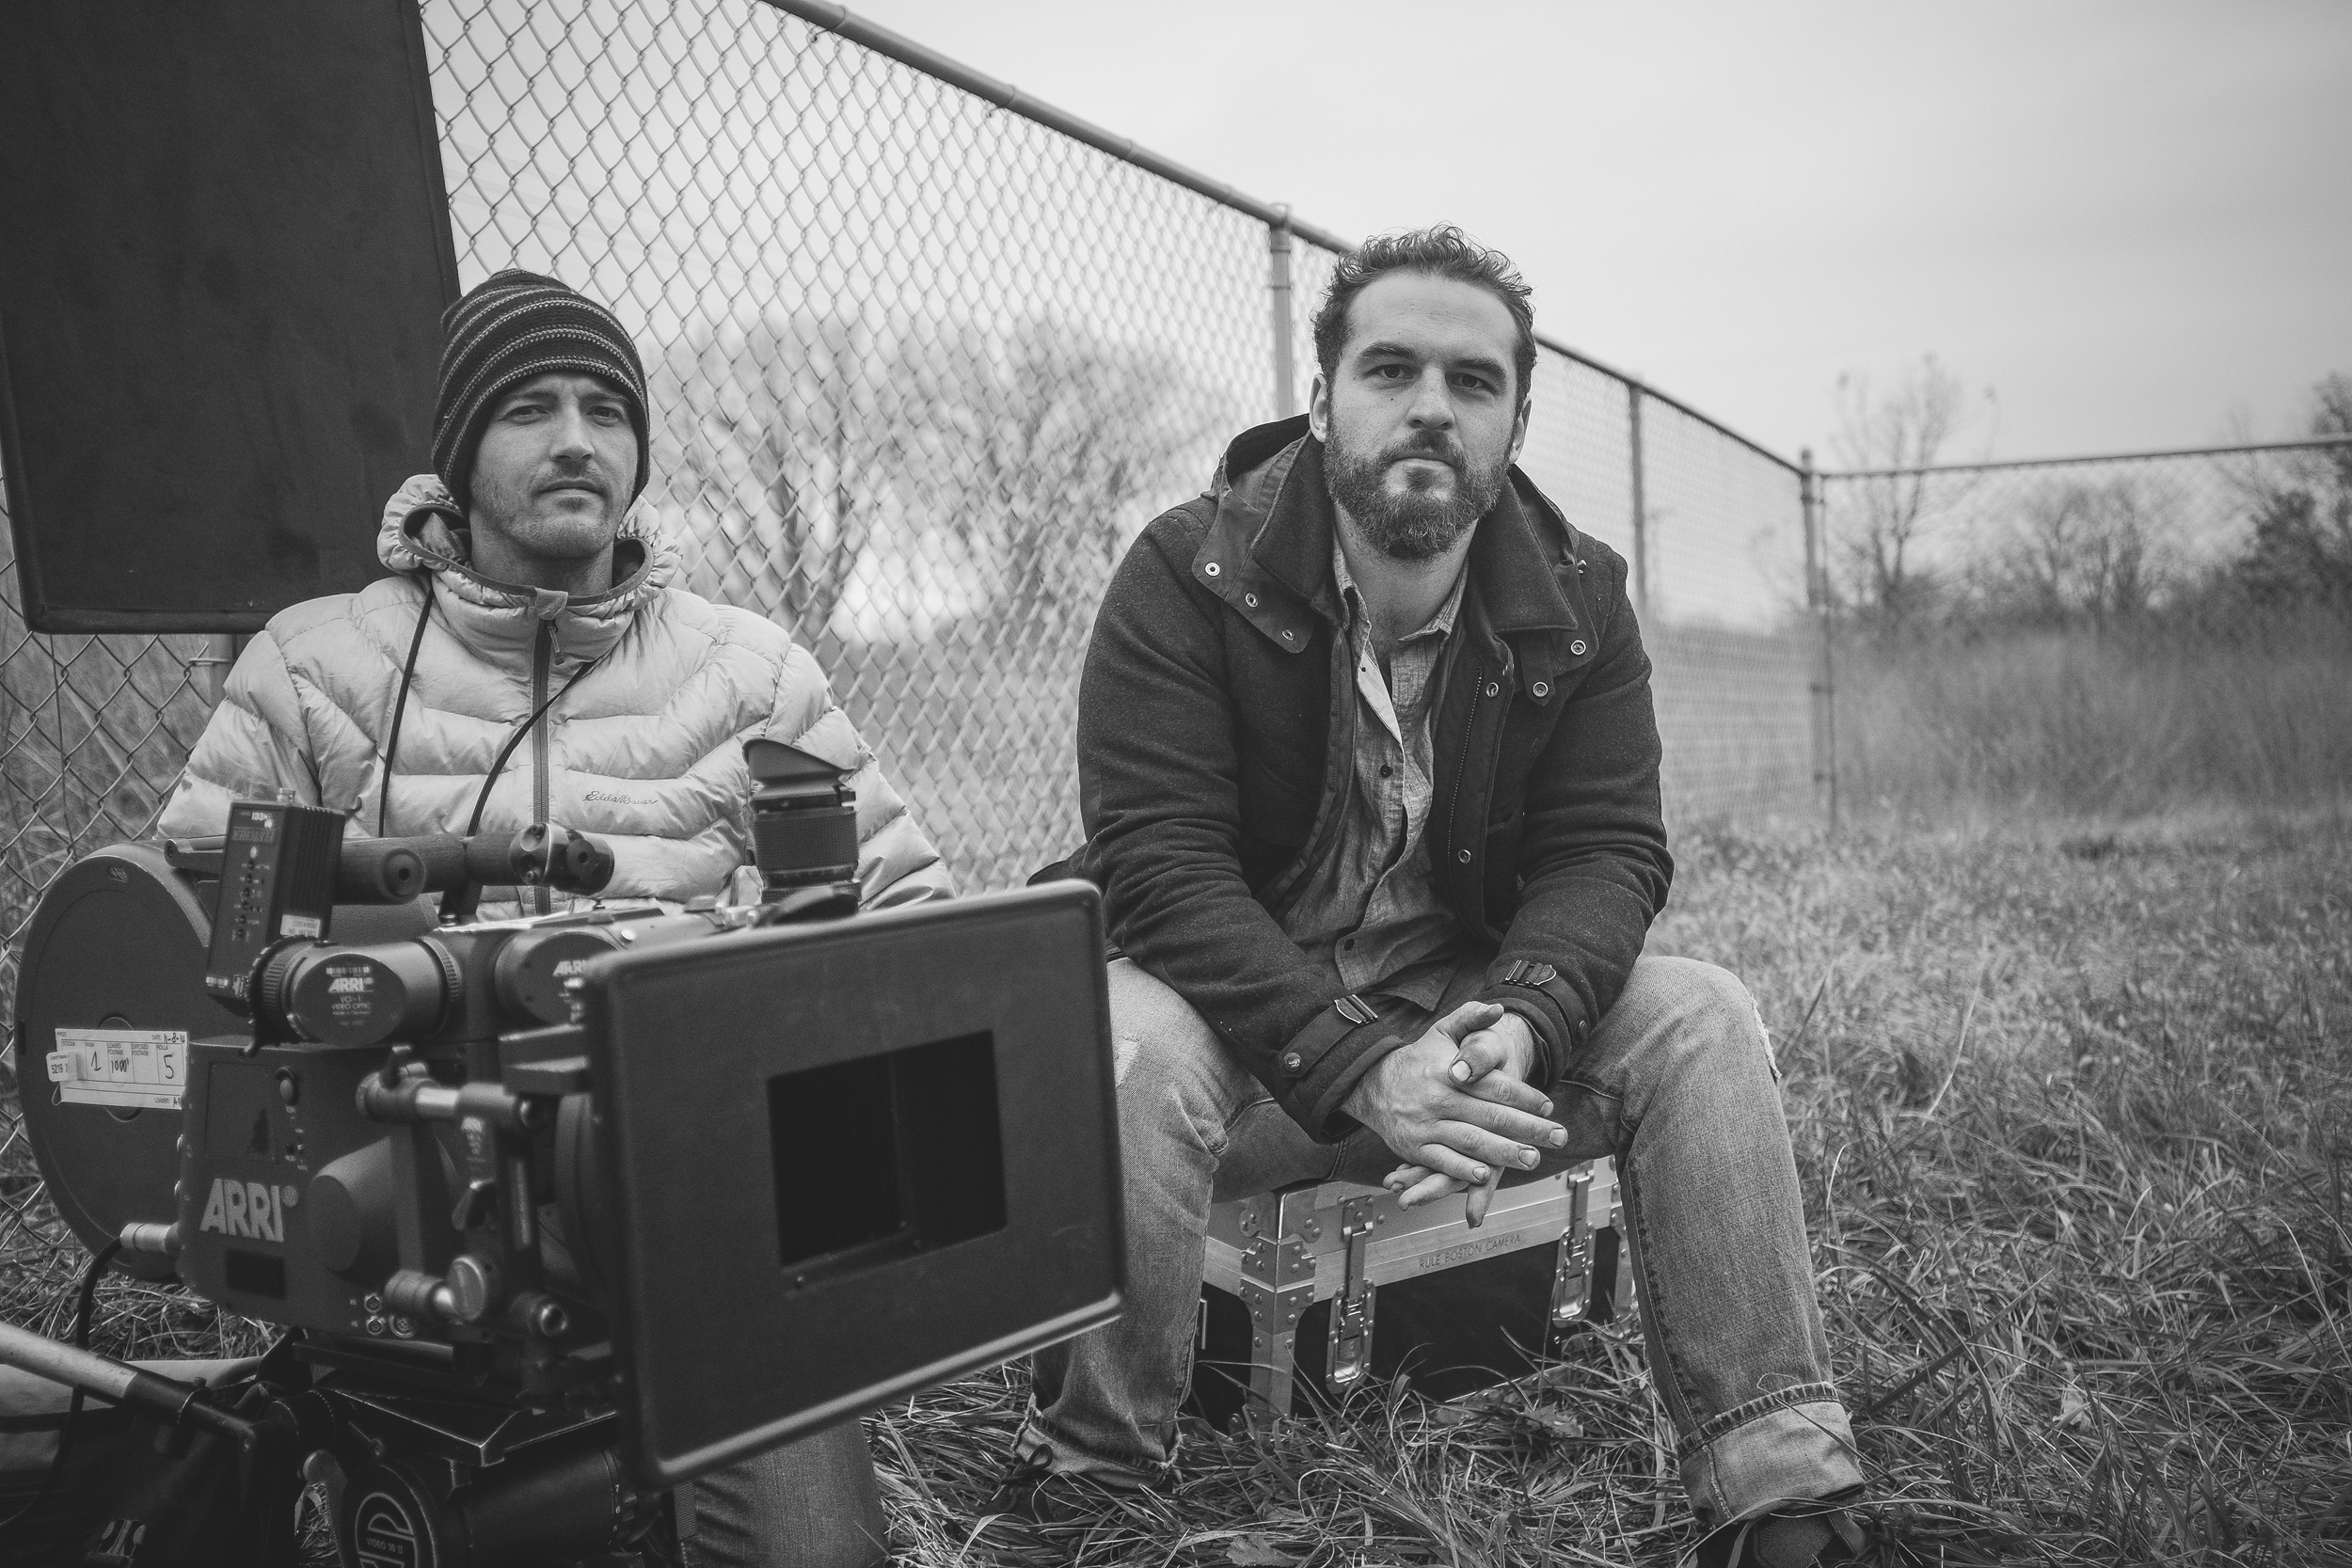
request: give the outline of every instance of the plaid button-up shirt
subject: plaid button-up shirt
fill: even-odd
[[[1385,675],[1375,651],[1370,618],[1335,537],[1332,563],[1345,622],[1344,646],[1354,661],[1353,780],[1332,850],[1307,876],[1281,920],[1282,929],[1311,956],[1332,965],[1340,991],[1377,990],[1433,1008],[1440,998],[1460,935],[1459,922],[1438,895],[1423,837],[1434,796],[1430,712],[1467,580],[1464,571],[1437,614],[1395,646]]]

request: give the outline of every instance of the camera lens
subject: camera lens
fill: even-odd
[[[848,786],[849,772],[800,750],[772,740],[747,741],[744,753],[755,784],[751,802],[755,858],[765,882],[767,901],[773,902],[799,889],[855,882],[858,849],[854,792]]]
[[[564,987],[595,958],[618,949],[622,944],[613,927],[592,926],[550,928],[519,933],[500,951],[492,973],[501,1005],[549,1025],[571,1022],[570,995]]]
[[[854,806],[794,802],[780,809],[756,812],[753,822],[756,862],[770,889],[779,890],[855,879],[857,847]]]
[[[262,983],[255,989],[262,1008],[277,1014],[298,1037],[326,1044],[358,1046],[425,1035],[436,1027],[460,989],[456,967],[437,943],[422,941],[354,948],[325,946],[290,949],[264,965]]]

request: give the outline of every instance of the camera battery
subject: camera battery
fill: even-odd
[[[271,945],[287,939],[326,937],[330,924],[345,820],[342,812],[293,804],[237,801],[230,808],[204,980],[206,992],[238,1012],[247,1011],[246,992],[257,962]]]
[[[1630,1314],[1632,1271],[1617,1269],[1620,1210],[1613,1162],[1603,1159],[1500,1187],[1482,1227],[1468,1227],[1462,1195],[1406,1212],[1386,1189],[1343,1182],[1308,1183],[1216,1205],[1211,1213],[1189,1412],[1224,1427],[1237,1412],[1297,1414],[1315,1399],[1333,1403],[1359,1386],[1386,1386],[1401,1373],[1424,1397],[1446,1400],[1529,1372],[1577,1323]]]

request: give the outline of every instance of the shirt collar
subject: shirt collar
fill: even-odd
[[[1432,636],[1441,638],[1451,636],[1461,605],[1469,575],[1466,559],[1447,597],[1429,621],[1399,641],[1407,642]],[[1365,612],[1361,594],[1350,573],[1336,530],[1333,534],[1331,559],[1335,584],[1350,627],[1365,623]]]

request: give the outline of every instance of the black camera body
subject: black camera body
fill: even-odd
[[[1122,1271],[1116,1122],[1099,903],[1080,882],[856,914],[854,803],[838,771],[776,742],[752,741],[752,827],[766,894],[755,906],[602,906],[529,920],[463,921],[483,880],[594,895],[612,870],[603,845],[555,827],[467,840],[342,842],[340,813],[240,801],[223,841],[101,850],[58,878],[28,930],[17,1032],[28,1132],[62,1213],[92,1249],[116,1240],[129,1268],[292,1331],[277,1354],[288,1423],[355,1479],[339,1526],[351,1540],[370,1508],[425,1534],[473,1509],[472,1542],[598,1541],[635,1527],[642,1497],[921,1387],[1084,1331],[1117,1314]],[[419,895],[437,891],[460,923],[437,924]]]
[[[587,1196],[596,1182],[580,1141],[594,1135],[582,1033],[568,1021],[585,965],[645,932],[691,941],[742,927],[745,914],[671,917],[653,910],[437,928],[405,941],[348,946],[303,938],[275,947],[253,987],[253,1035],[190,1041],[181,1170],[171,1229],[135,1231],[134,1243],[167,1250],[184,1284],[236,1312],[325,1336],[383,1345],[413,1366],[443,1365],[471,1384],[501,1386],[525,1402],[556,1402],[610,1370],[571,1355],[606,1338],[593,1278],[574,1260],[601,1219]]]
[[[326,1332],[367,1333],[367,1300],[398,1265],[397,1229],[401,1212],[416,1213],[445,1187],[438,1148],[406,1129],[390,1132],[365,1119],[355,1103],[358,1085],[376,1072],[381,1052],[272,1046],[253,1051],[235,1041],[193,1041],[184,1120],[199,1129],[183,1162],[174,1220],[177,1274],[196,1292],[246,1316]],[[446,1236],[431,1227],[411,1227],[418,1258],[453,1256]]]

